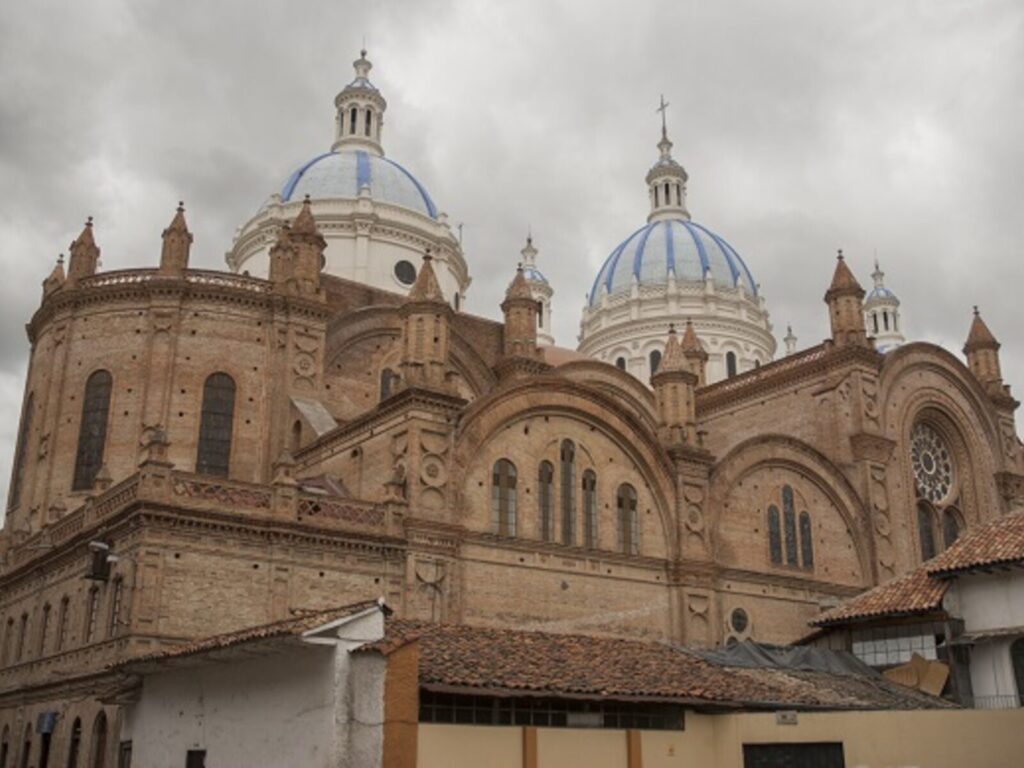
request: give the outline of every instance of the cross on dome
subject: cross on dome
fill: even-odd
[[[667,134],[667,109],[669,105],[662,93],[656,113],[661,113],[662,127],[661,138],[657,145],[660,155],[658,160],[648,173],[646,178],[649,188],[651,211],[648,217],[648,222],[672,219],[690,220],[690,216],[686,206],[686,184],[688,176],[684,168],[672,158],[671,151],[673,145]]]

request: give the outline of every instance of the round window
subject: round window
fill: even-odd
[[[730,623],[734,631],[742,634],[748,628],[748,616],[745,610],[741,608],[735,608],[730,615]]]
[[[394,275],[399,282],[405,285],[411,285],[415,282],[417,274],[415,266],[407,260],[403,260],[396,263],[394,269]]]
[[[911,459],[915,482],[920,496],[934,503],[944,501],[952,491],[954,475],[952,454],[944,440],[939,433],[926,423],[919,423],[913,430],[911,440]]]

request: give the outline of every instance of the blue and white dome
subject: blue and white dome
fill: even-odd
[[[281,202],[286,203],[292,200],[301,200],[307,193],[312,199],[337,198],[357,199],[361,187],[367,187],[375,202],[394,204],[436,219],[439,212],[425,187],[405,168],[390,159],[362,150],[340,149],[314,157],[291,174],[281,190]]]
[[[723,238],[695,222],[679,218],[654,220],[637,230],[612,251],[599,272],[590,293],[589,302],[592,307],[599,301],[603,288],[610,296],[629,292],[635,278],[642,285],[667,284],[669,271],[674,272],[676,281],[691,282],[702,282],[708,277],[716,286],[731,289],[741,285],[750,295],[757,296],[757,284],[742,258]]]

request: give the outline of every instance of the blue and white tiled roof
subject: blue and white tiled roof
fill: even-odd
[[[589,299],[591,306],[598,302],[604,288],[610,296],[629,291],[635,277],[642,284],[666,284],[670,270],[674,272],[677,281],[703,282],[706,277],[719,287],[732,288],[742,285],[749,294],[757,295],[757,286],[751,273],[737,252],[722,238],[696,222],[679,219],[652,221],[633,233],[610,254],[599,272],[591,290]]]
[[[317,156],[300,167],[286,181],[281,191],[281,201],[300,200],[307,194],[313,199],[332,198],[357,198],[360,189],[367,185],[374,200],[404,207],[433,218],[437,217],[438,211],[426,188],[401,165],[389,159],[361,150],[340,149]]]
[[[524,277],[529,281],[533,281],[543,283],[548,283],[548,281],[544,275],[538,270],[535,267],[524,267]]]

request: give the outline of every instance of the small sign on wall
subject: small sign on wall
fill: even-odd
[[[798,712],[793,710],[776,711],[776,725],[798,725]]]

